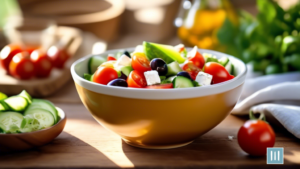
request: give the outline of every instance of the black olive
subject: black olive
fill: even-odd
[[[119,79],[115,79],[111,81],[106,85],[111,86],[125,87],[128,87],[128,85],[126,81],[124,79],[118,78]]]
[[[192,80],[192,79],[189,73],[185,71],[184,71],[177,73],[177,76],[182,76],[187,78],[191,80]]]
[[[154,58],[156,59],[151,60],[150,65],[152,70],[156,70],[160,76],[163,76],[167,74],[168,70],[167,64],[166,64],[164,60],[158,58]]]

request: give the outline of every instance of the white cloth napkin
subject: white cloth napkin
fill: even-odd
[[[295,103],[299,105],[300,101],[300,72],[295,72],[293,73],[288,73],[284,74],[263,76],[252,78],[247,79],[245,83],[241,98],[231,113],[235,115],[247,115],[250,110],[256,113],[265,113],[267,117],[270,117],[277,120],[284,127],[291,133],[295,136],[300,139],[300,107],[292,105],[285,105]],[[286,104],[279,104],[269,103],[275,101],[282,101]],[[291,102],[292,99],[295,102]]]

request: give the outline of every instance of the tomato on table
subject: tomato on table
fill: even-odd
[[[112,56],[108,56],[107,59],[107,61],[116,61],[117,59],[116,58]]]
[[[201,70],[202,69],[198,68],[195,64],[194,66],[194,63],[190,61],[186,63],[182,66],[182,68],[183,70],[189,73],[192,79],[195,80],[196,78],[196,77]]]
[[[132,70],[127,79],[128,87],[139,88],[143,88],[147,86],[147,82],[143,73],[144,72],[140,72],[136,70]]]
[[[52,63],[50,59],[44,51],[40,49],[36,50],[35,50],[31,53],[30,58],[33,63],[35,66],[36,72],[36,76],[39,77],[43,78],[44,77],[48,77],[50,74],[53,67]]]
[[[0,57],[0,66],[4,69],[9,73],[9,65],[13,57],[18,53],[22,52],[22,50],[20,46],[16,44],[10,44],[6,46],[1,50]]]
[[[11,75],[17,78],[22,79],[28,79],[32,78],[35,74],[35,68],[33,63],[30,59],[30,56],[28,52],[23,52],[16,54],[12,59],[12,60],[9,65],[9,71]]]
[[[141,72],[150,71],[151,69],[150,65],[150,61],[149,61],[144,53],[137,53],[139,52],[132,54],[132,67],[133,69],[138,71]]]
[[[201,53],[198,52],[198,48],[196,47],[194,47],[187,55],[189,61],[193,62],[194,65],[201,69],[202,69],[205,64],[205,60],[203,56],[202,57]]]
[[[173,83],[169,83],[168,84],[164,84],[154,85],[148,86],[145,88],[150,89],[168,89],[173,88]]]
[[[221,64],[214,62],[209,62],[205,64],[204,68],[204,72],[209,74],[213,76],[213,80],[212,78],[213,84],[215,84],[223,82],[230,80],[234,78],[234,76],[229,74],[229,73]]]
[[[110,67],[99,67],[94,74],[93,77],[92,81],[100,84],[106,85],[111,81],[118,78],[118,74],[117,71]]]
[[[269,124],[262,120],[249,120],[239,129],[238,134],[238,142],[241,148],[246,152],[251,155],[257,156],[261,156],[266,155],[267,149],[267,147],[273,147],[275,143],[275,134],[273,130]]]
[[[51,60],[53,64],[54,67],[59,68],[60,68],[60,69],[64,67],[65,63],[70,57],[70,56],[66,50],[62,49],[60,49],[56,46],[53,46],[48,49],[47,54]]]

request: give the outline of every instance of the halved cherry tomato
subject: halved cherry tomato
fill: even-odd
[[[132,67],[133,69],[138,71],[141,72],[150,71],[151,69],[150,65],[150,61],[149,61],[144,53],[136,53],[132,54]]]
[[[101,84],[106,85],[111,81],[118,78],[118,74],[117,71],[112,68],[108,67],[99,67],[96,71],[93,76],[93,82],[95,82]]]
[[[143,72],[140,72],[136,70],[132,70],[127,79],[128,87],[138,88],[142,88],[147,86],[147,83],[144,75]]]
[[[189,61],[190,62],[185,63],[182,68],[184,71],[188,72],[193,80],[197,79],[196,78],[196,77],[201,70],[201,69],[196,66],[195,66],[193,62]]]
[[[204,72],[209,74],[213,76],[213,80],[212,78],[213,84],[215,84],[220,83],[225,81],[230,80],[234,78],[234,76],[230,75],[226,69],[221,64],[214,62],[209,62],[205,64],[204,68]]]
[[[108,56],[107,59],[107,61],[116,61],[117,59],[116,58],[112,56]]]
[[[167,83],[169,84],[165,84],[155,85],[148,86],[145,88],[152,89],[166,89],[173,88],[173,83]]]
[[[9,71],[11,75],[17,78],[22,79],[28,79],[32,78],[35,74],[35,69],[34,65],[30,59],[29,54],[28,52],[23,52],[16,54],[13,58],[9,65]]]
[[[22,52],[22,50],[20,46],[15,44],[11,44],[6,46],[1,50],[0,57],[0,66],[4,69],[9,73],[9,65],[13,57],[18,53]]]
[[[261,120],[249,120],[240,128],[237,136],[240,147],[246,152],[251,155],[258,156],[266,155],[267,147],[273,147],[275,143],[275,134],[273,130],[270,125],[265,122]]]
[[[187,55],[189,61],[193,62],[195,66],[196,66],[201,69],[202,69],[205,64],[205,60],[203,56],[198,52],[198,48],[195,46]]]
[[[52,61],[54,67],[60,68],[60,69],[64,67],[65,62],[70,58],[70,56],[67,52],[66,50],[62,49],[60,49],[56,46],[52,46],[52,48],[51,46],[47,52],[47,54]]]
[[[44,77],[48,77],[50,74],[53,67],[52,63],[50,59],[44,51],[40,49],[33,51],[30,56],[31,61],[34,63],[36,71],[36,76],[39,77],[43,78]]]

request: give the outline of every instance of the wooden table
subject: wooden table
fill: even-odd
[[[119,136],[105,129],[94,120],[81,102],[75,90],[73,82],[70,83],[53,96],[48,98],[55,103],[55,105],[61,108],[66,112],[68,119],[64,132],[51,143],[39,148],[25,152],[0,155],[0,168],[103,168],[135,167],[140,168],[174,168],[178,167],[187,168],[256,168],[300,168],[300,140],[290,135],[284,130],[276,133],[277,137],[275,147],[284,147],[284,165],[266,165],[266,157],[250,157],[241,150],[237,143],[236,135],[239,127],[243,124],[244,120],[234,116],[230,115],[218,126],[206,134],[200,137],[191,144],[181,148],[165,150],[149,150],[132,147],[123,142]],[[233,140],[229,140],[227,136],[234,136]]]

